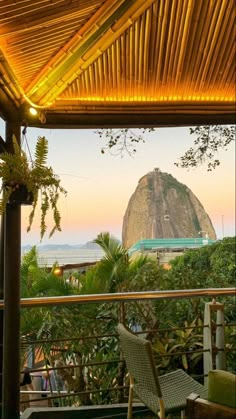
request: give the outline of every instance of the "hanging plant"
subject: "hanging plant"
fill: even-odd
[[[40,235],[42,239],[47,229],[45,220],[48,212],[51,209],[53,213],[54,225],[49,235],[50,238],[56,230],[61,231],[61,217],[57,206],[60,193],[66,195],[66,190],[60,184],[60,179],[53,171],[52,167],[46,165],[48,152],[48,140],[44,137],[38,137],[36,145],[34,161],[31,163],[26,154],[19,145],[15,137],[13,137],[13,141],[14,153],[3,152],[0,156],[0,177],[2,180],[1,192],[3,192],[0,202],[0,215],[4,214],[7,204],[11,205],[16,204],[29,204],[33,206],[29,216],[29,224],[26,231],[30,231],[33,221],[36,207],[41,197],[41,212]]]

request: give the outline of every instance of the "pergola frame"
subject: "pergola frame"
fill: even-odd
[[[235,9],[233,0],[115,0],[45,1],[40,3],[36,0],[7,0],[0,8],[0,115],[6,122],[6,146],[11,149],[12,133],[20,141],[21,126],[26,123],[33,127],[65,129],[74,128],[143,127],[224,124],[235,124],[234,41],[233,30]],[[0,339],[4,338],[0,353],[0,372],[3,376],[0,387],[0,397],[3,402],[2,415],[3,419],[19,419],[19,407],[20,295],[20,265],[21,233],[20,206],[8,206],[6,215],[2,217],[0,259],[0,299],[4,299],[5,305],[0,317]],[[29,114],[30,105],[39,111],[36,118]]]

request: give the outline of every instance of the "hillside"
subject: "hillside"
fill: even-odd
[[[139,240],[151,238],[184,238],[199,237],[207,235],[212,239],[216,239],[215,231],[211,221],[200,202],[190,189],[185,185],[177,181],[172,175],[162,172],[158,169],[153,170],[141,178],[135,191],[129,201],[123,220],[122,241],[124,246],[129,247]]]

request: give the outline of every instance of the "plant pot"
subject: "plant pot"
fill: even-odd
[[[33,195],[31,191],[30,193],[25,185],[17,185],[14,190],[11,194],[9,200],[9,204],[29,205],[32,205],[33,201]]]

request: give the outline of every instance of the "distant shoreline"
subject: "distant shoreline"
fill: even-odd
[[[67,264],[76,264],[86,262],[95,262],[100,260],[104,256],[104,251],[97,244],[93,243],[88,243],[84,245],[48,245],[36,246],[37,249],[39,266],[43,267],[43,266],[47,267],[52,266],[57,263],[61,266]],[[33,246],[26,245],[21,247],[21,251],[22,257],[27,253],[28,253]]]

